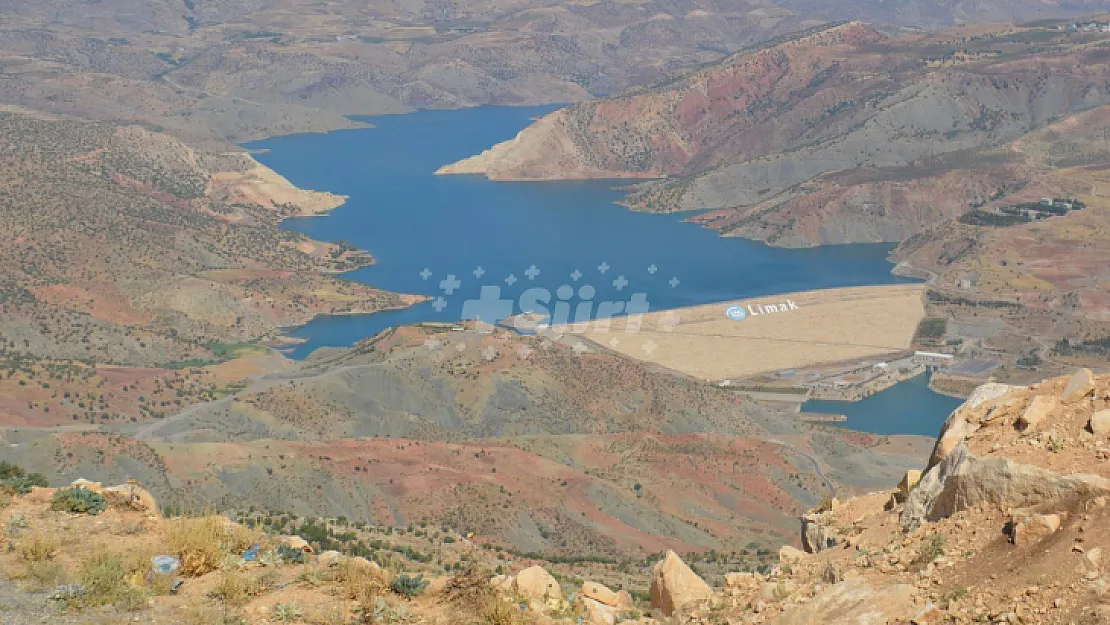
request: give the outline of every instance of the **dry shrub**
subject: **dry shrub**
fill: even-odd
[[[365,606],[373,605],[375,599],[385,593],[388,588],[388,581],[386,573],[360,558],[346,558],[339,563],[335,572],[336,579],[346,597],[356,601]]]
[[[199,517],[174,519],[167,525],[165,539],[167,550],[180,560],[180,574],[188,576],[199,576],[218,569],[226,551],[225,545],[229,542],[230,534],[227,522],[223,517],[212,515]]]
[[[62,563],[54,560],[27,563],[23,577],[26,579],[31,590],[38,591],[54,588],[66,582],[66,570]]]
[[[272,571],[266,571],[259,575],[252,577],[238,571],[227,571],[222,576],[216,587],[210,592],[211,596],[232,607],[241,607],[247,604],[254,597],[259,596],[273,590],[276,585],[276,573]]]
[[[185,517],[174,519],[168,524],[165,536],[167,550],[181,561],[181,574],[188,576],[199,576],[218,569],[228,554],[239,555],[255,544],[265,544],[263,532],[231,523],[223,516],[212,514],[198,517]]]
[[[242,616],[239,609],[227,605],[202,602],[192,602],[183,608],[179,616],[181,625],[246,625],[247,621]]]
[[[86,591],[73,599],[78,607],[98,606],[116,604],[129,610],[138,610],[145,606],[149,595],[148,590],[132,586],[127,579],[131,572],[119,555],[98,551],[82,560],[79,567],[79,581]]]
[[[34,563],[42,562],[53,559],[57,553],[58,545],[57,541],[51,536],[38,532],[34,532],[19,540],[17,547],[17,553],[25,562]]]
[[[211,591],[211,595],[228,605],[240,608],[248,603],[251,597],[251,584],[245,575],[235,571],[229,571],[224,573],[216,587]]]
[[[526,622],[516,603],[509,601],[490,585],[491,573],[477,566],[471,566],[462,573],[453,577],[447,581],[444,590],[450,601],[459,608],[458,613],[470,618],[476,616],[481,618],[482,622],[491,625],[522,625]]]
[[[229,552],[237,555],[241,554],[254,545],[258,544],[266,547],[269,542],[261,529],[254,529],[238,524],[233,524],[228,527],[227,538],[225,545],[225,550]]]

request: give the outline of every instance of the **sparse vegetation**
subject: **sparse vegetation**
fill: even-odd
[[[395,577],[391,582],[390,587],[392,591],[408,599],[420,595],[427,587],[429,582],[423,578],[423,575],[415,576],[410,576],[406,574],[402,574]]]
[[[52,510],[81,514],[97,515],[106,509],[107,505],[103,496],[81,486],[58,489],[52,497],[51,506]]]

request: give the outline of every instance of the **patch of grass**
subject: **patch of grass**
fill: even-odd
[[[251,577],[239,571],[227,571],[222,576],[216,587],[210,592],[211,596],[232,607],[241,607],[245,605],[254,597],[262,595],[273,590],[276,584],[276,574],[272,571],[267,571],[259,576]]]
[[[66,583],[67,572],[63,564],[55,560],[28,562],[24,578],[32,590],[37,591],[50,589]]]
[[[947,537],[941,533],[934,533],[923,539],[917,556],[914,560],[914,564],[920,565],[924,566],[932,562],[946,553],[947,541]]]
[[[29,527],[29,523],[23,514],[16,513],[11,515],[5,525],[6,532],[11,537],[16,536],[20,531]]]
[[[275,604],[272,609],[273,618],[283,623],[290,623],[296,621],[301,620],[303,616],[303,612],[300,606],[295,603],[285,603],[281,604]]]
[[[97,515],[107,508],[107,503],[102,496],[83,487],[57,489],[52,497],[50,510],[61,511],[79,514]]]

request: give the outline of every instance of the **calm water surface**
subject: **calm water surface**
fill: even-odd
[[[250,144],[248,148],[269,150],[257,158],[301,187],[349,195],[349,202],[328,216],[290,220],[285,225],[322,241],[345,240],[374,254],[376,264],[345,275],[350,279],[391,291],[423,294],[443,299],[403,310],[364,316],[321,317],[293,333],[308,340],[292,354],[301,358],[319,346],[345,346],[392,326],[425,321],[454,321],[464,318],[463,303],[480,295],[482,287],[497,287],[499,300],[511,301],[512,313],[524,312],[521,297],[531,288],[550,292],[549,311],[562,286],[573,311],[584,301],[626,301],[632,293],[642,293],[652,310],[809,289],[902,282],[890,274],[889,245],[833,246],[807,250],[774,249],[757,242],[720,238],[715,232],[681,222],[684,216],[635,213],[613,203],[621,198],[612,181],[519,183],[491,182],[476,176],[433,176],[436,169],[510,137],[552,107],[507,108],[485,107],[452,111],[430,111],[368,119],[376,128],[280,137]]]
[[[937,437],[946,418],[963,400],[936,393],[928,388],[929,376],[922,374],[857,402],[814,400],[802,403],[801,411],[809,412],[846,415],[848,421],[837,424],[850,429],[878,434],[916,434],[931,437]]]

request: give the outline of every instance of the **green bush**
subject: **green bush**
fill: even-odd
[[[17,494],[28,494],[34,486],[44,487],[48,486],[48,482],[42,474],[36,473],[28,473],[21,467],[4,461],[0,461],[0,489]]]
[[[51,502],[51,510],[69,512],[79,514],[97,515],[106,508],[106,502],[102,496],[83,487],[59,489],[55,492]]]
[[[429,582],[423,579],[423,574],[416,577],[411,577],[405,573],[396,577],[390,585],[392,591],[405,597],[410,598],[421,594],[427,587]]]
[[[277,557],[283,562],[287,564],[303,564],[305,560],[305,555],[303,551],[285,544],[282,544],[277,547],[276,552]]]

